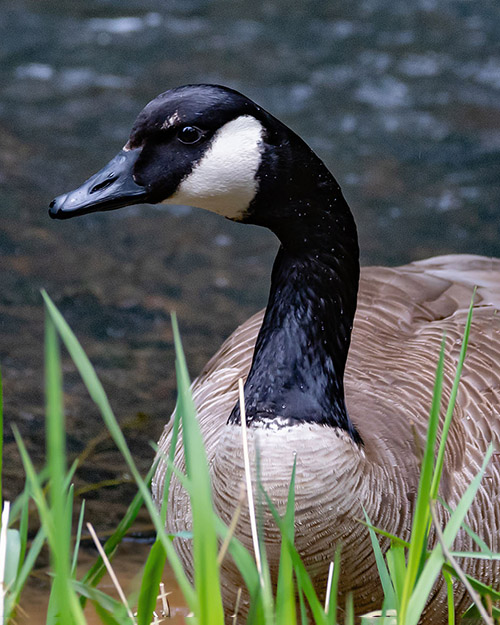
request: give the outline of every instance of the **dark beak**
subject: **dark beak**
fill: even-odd
[[[106,166],[76,189],[54,199],[50,204],[49,215],[56,219],[64,219],[93,212],[112,210],[147,201],[148,193],[145,187],[138,185],[135,181],[133,175],[134,166],[141,150],[138,148],[129,150],[121,150]]]

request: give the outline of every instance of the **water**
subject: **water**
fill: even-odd
[[[46,568],[40,568],[28,581],[21,598],[21,604],[22,608],[16,616],[15,621],[17,625],[27,625],[44,624],[47,611],[50,586],[50,580]],[[120,585],[127,596],[139,591],[141,579],[139,574],[147,556],[148,546],[140,543],[123,542],[112,562],[113,569],[119,579]],[[181,625],[186,622],[185,618],[189,612],[171,571],[166,567],[163,577],[164,589],[170,610],[170,617],[165,619],[159,619],[158,625]],[[95,561],[96,553],[87,547],[81,549],[77,574],[80,579]],[[108,595],[119,600],[118,592],[109,576],[105,575],[99,585],[100,589]],[[102,621],[95,612],[92,605],[88,603],[85,610],[86,625],[102,625]],[[163,611],[163,601],[159,597],[155,613],[160,617]]]
[[[43,314],[39,289],[45,287],[68,319],[97,368],[141,470],[145,473],[152,459],[151,440],[156,440],[175,402],[170,310],[178,312],[190,370],[195,375],[230,331],[265,303],[276,242],[272,235],[257,228],[243,227],[195,209],[136,207],[64,222],[50,222],[45,211],[52,197],[75,186],[107,162],[125,142],[136,113],[161,90],[188,82],[219,82],[243,91],[300,133],[327,163],[342,185],[358,223],[363,264],[397,264],[435,254],[463,252],[500,256],[500,44],[500,6],[496,0],[361,0],[339,4],[327,0],[232,2],[221,0],[90,0],[85,3],[50,0],[3,0],[0,24],[0,184],[2,191],[0,218],[0,356],[4,381],[6,418],[18,425],[36,462],[43,463]],[[86,490],[89,517],[101,529],[115,524],[133,493],[129,478],[70,362],[64,362],[69,455],[87,454],[76,476],[77,489]],[[7,426],[5,484],[11,498],[21,489],[22,473],[12,437]],[[108,485],[88,491],[95,482]]]

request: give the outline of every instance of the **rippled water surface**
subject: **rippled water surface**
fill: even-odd
[[[340,3],[322,0],[244,2],[240,0],[90,0],[81,3],[50,0],[3,0],[0,23],[0,183],[3,195],[0,210],[0,355],[4,379],[6,417],[18,425],[36,461],[42,462],[42,378],[43,316],[39,289],[45,287],[68,319],[97,368],[142,471],[151,463],[150,440],[156,440],[175,400],[170,310],[178,312],[190,369],[194,375],[235,326],[265,304],[276,242],[271,234],[189,208],[139,207],[62,222],[49,222],[46,209],[51,197],[75,186],[107,162],[125,142],[136,114],[156,93],[181,83],[214,82],[229,85],[252,97],[302,135],[333,170],[343,188],[358,221],[363,263],[397,264],[439,253],[466,252],[500,256],[500,6],[497,0],[363,0]],[[90,512],[105,526],[116,522],[133,489],[72,366],[65,363],[65,383],[69,453],[86,455],[76,479],[78,488],[109,480],[125,484],[86,492]],[[6,481],[11,496],[19,490],[21,472],[8,427]]]

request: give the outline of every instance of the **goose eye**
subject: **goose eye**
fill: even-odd
[[[191,126],[184,126],[178,131],[177,136],[180,141],[185,144],[194,144],[200,141],[203,136],[202,131],[195,127]]]

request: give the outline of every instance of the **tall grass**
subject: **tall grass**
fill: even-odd
[[[257,501],[269,508],[283,538],[276,590],[272,586],[258,510],[254,530],[256,560],[233,535],[237,514],[231,527],[226,527],[214,512],[207,460],[191,394],[188,375],[175,318],[173,319],[178,387],[178,400],[173,429],[173,441],[177,440],[181,427],[186,473],[181,475],[173,464],[173,446],[169,457],[161,458],[167,465],[164,502],[160,511],[154,506],[148,486],[155,467],[144,478],[140,475],[97,375],[75,336],[49,297],[43,293],[46,309],[45,346],[46,432],[47,464],[41,471],[36,471],[18,431],[14,429],[26,476],[26,487],[10,509],[6,505],[0,537],[0,570],[3,574],[3,623],[12,623],[22,589],[43,545],[47,543],[51,558],[51,589],[46,621],[47,625],[85,625],[84,605],[90,600],[105,625],[147,625],[152,622],[159,584],[166,560],[174,572],[192,616],[189,622],[202,625],[218,625],[224,622],[219,565],[227,550],[239,568],[250,598],[250,608],[246,622],[252,625],[290,625],[307,622],[308,614],[316,625],[334,625],[339,622],[339,607],[343,609],[345,624],[354,624],[354,604],[350,594],[345,605],[338,606],[337,593],[342,549],[337,549],[329,580],[327,606],[323,605],[294,546],[295,468],[291,474],[288,502],[284,516],[280,517],[259,480],[248,488],[256,491]],[[84,505],[80,511],[75,531],[72,535],[74,498],[72,482],[77,463],[67,466],[60,353],[61,342],[69,353],[137,485],[137,492],[123,519],[103,547],[106,561],[111,561],[142,506],[146,506],[156,531],[156,537],[146,561],[138,594],[121,602],[99,590],[97,586],[107,568],[101,557],[80,580],[76,575],[78,551],[84,524]],[[364,521],[370,533],[384,596],[379,613],[365,616],[365,623],[381,622],[414,625],[418,623],[437,577],[444,574],[448,590],[449,624],[454,622],[452,577],[464,578],[452,553],[452,545],[478,489],[493,449],[488,450],[481,470],[467,489],[442,532],[436,529],[438,541],[432,548],[429,543],[430,530],[435,521],[435,508],[443,466],[445,444],[467,347],[472,311],[471,306],[454,383],[437,449],[439,415],[441,411],[444,358],[444,339],[439,359],[410,542],[405,542],[374,527],[366,515]],[[192,583],[188,580],[165,527],[166,507],[170,481],[174,471],[191,498],[194,578]],[[475,580],[465,578],[476,595],[470,615],[479,614],[489,623],[500,614],[490,603],[500,599],[499,593]],[[28,507],[32,500],[38,509],[40,528],[33,540],[28,540]],[[465,528],[474,538],[479,550],[470,556],[497,558],[469,529]],[[392,543],[386,554],[382,553],[376,533],[388,535]],[[478,596],[488,597],[490,608],[488,614]],[[0,426],[2,417],[0,388]]]

